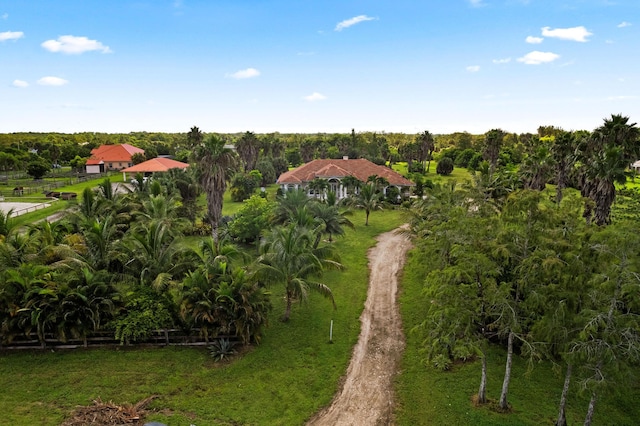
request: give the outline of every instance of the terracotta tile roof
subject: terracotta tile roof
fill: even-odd
[[[103,160],[99,159],[91,159],[91,158],[86,161],[86,165],[96,165],[103,164],[104,162]]]
[[[154,158],[144,162],[122,170],[122,172],[131,173],[159,172],[165,172],[170,169],[177,168],[185,168],[189,167],[189,164],[181,162],[167,158]]]
[[[102,160],[106,162],[130,162],[132,154],[139,153],[144,154],[144,150],[141,149],[128,144],[120,144],[118,145],[102,145],[99,147],[92,150],[90,160]]]
[[[318,159],[305,164],[297,168],[281,174],[277,181],[278,184],[299,184],[312,181],[316,178],[340,178],[348,176],[353,176],[364,182],[371,176],[375,175],[386,178],[391,185],[404,186],[414,186],[415,184],[398,173],[387,167],[377,165],[365,159]]]

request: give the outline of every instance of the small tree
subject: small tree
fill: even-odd
[[[51,170],[51,165],[45,160],[40,158],[30,162],[27,166],[27,174],[31,176],[36,180],[41,179],[47,173]]]
[[[451,174],[454,168],[454,162],[448,157],[444,157],[438,162],[436,170],[437,174],[441,175],[446,176]]]
[[[131,160],[134,165],[136,165],[146,161],[146,157],[144,153],[135,153],[131,156]]]

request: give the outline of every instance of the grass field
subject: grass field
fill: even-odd
[[[15,425],[56,425],[78,405],[86,405],[98,397],[118,403],[134,403],[151,395],[159,395],[151,405],[159,411],[150,418],[171,425],[221,425],[242,424],[265,425],[300,425],[323,406],[330,402],[345,371],[360,330],[359,319],[366,296],[368,277],[366,250],[375,244],[374,236],[395,228],[405,220],[401,211],[376,211],[371,214],[369,227],[364,226],[364,212],[358,211],[351,218],[357,230],[347,230],[347,236],[336,240],[346,271],[326,273],[323,279],[333,290],[337,305],[335,312],[329,302],[313,293],[308,304],[294,305],[290,322],[282,323],[278,319],[284,310],[283,289],[277,287],[271,288],[274,305],[269,327],[261,345],[228,364],[214,364],[205,349],[179,348],[78,350],[63,352],[1,353],[0,358],[0,410],[4,423]],[[334,319],[334,344],[329,344],[329,325]]]

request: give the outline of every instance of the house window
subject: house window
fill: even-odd
[[[113,168],[113,163],[109,163],[109,167],[110,169]]]

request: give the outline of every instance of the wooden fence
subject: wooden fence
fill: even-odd
[[[15,337],[10,343],[2,343],[0,339],[0,351],[27,350],[42,350],[88,348],[109,347],[139,347],[152,346],[156,347],[167,346],[204,346],[209,345],[218,338],[226,338],[233,341],[238,340],[233,336],[219,336],[206,340],[200,333],[198,329],[194,329],[188,334],[182,330],[176,329],[155,330],[147,339],[123,344],[115,337],[113,332],[97,332],[83,339],[71,338],[64,342],[58,339],[52,334],[46,334],[44,341],[40,341],[35,333],[25,336],[23,335]]]
[[[89,181],[89,180],[104,179],[114,174],[112,173],[84,174],[69,173],[69,174],[57,176],[55,181],[38,181],[30,180],[28,186],[24,180],[8,179],[0,180],[0,196],[8,197],[33,195],[35,194],[40,195],[64,186],[68,186]]]

